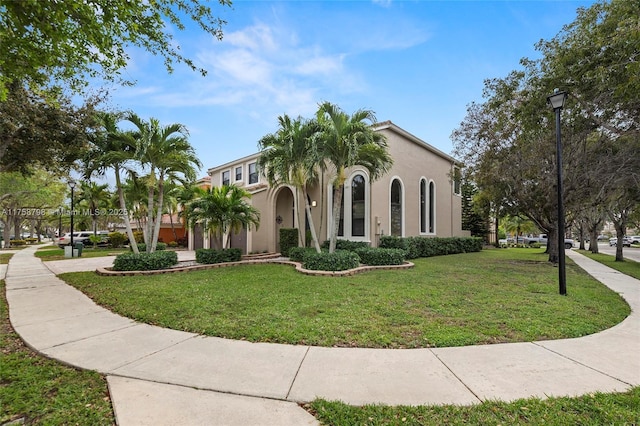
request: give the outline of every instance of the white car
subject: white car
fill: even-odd
[[[640,244],[640,235],[634,235],[636,236],[632,236],[628,237],[629,240],[631,244]]]
[[[629,237],[623,237],[623,247],[629,247],[631,246],[631,242]],[[609,239],[609,245],[612,246],[617,246],[617,237],[614,237]]]
[[[81,231],[73,233],[73,241],[74,245],[77,243],[81,243],[85,245],[89,244],[89,237],[94,234],[89,231]],[[71,244],[71,233],[65,233],[62,237],[58,239],[57,244],[60,248]]]

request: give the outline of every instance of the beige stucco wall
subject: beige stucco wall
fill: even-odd
[[[401,180],[403,191],[403,236],[469,236],[468,231],[461,230],[461,196],[454,193],[452,174],[455,163],[454,159],[429,146],[419,139],[387,121],[376,129],[386,136],[390,154],[394,161],[393,167],[387,174],[370,184],[370,193],[368,203],[369,220],[368,239],[373,246],[377,245],[379,234],[389,235],[390,225],[390,194],[391,182],[395,177]],[[246,189],[253,194],[250,203],[261,212],[260,228],[249,232],[247,240],[247,252],[277,251],[279,228],[299,226],[292,210],[294,203],[293,188],[285,187],[272,188],[267,186],[264,177],[260,175],[258,184],[248,185],[248,165],[256,161],[258,153],[208,170],[212,185],[221,185],[223,171],[230,171],[231,182]],[[329,234],[329,186],[335,174],[329,173],[323,176],[318,184],[309,190],[309,199],[317,205],[311,208],[318,239],[321,243],[327,239]],[[436,192],[435,213],[435,233],[420,234],[420,182],[422,178],[435,183]],[[235,181],[235,167],[243,167],[243,180]],[[348,176],[360,168],[356,167],[346,172]],[[277,216],[282,217],[282,223],[277,223]]]

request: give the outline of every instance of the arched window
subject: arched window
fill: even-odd
[[[432,180],[429,184],[429,212],[428,223],[429,233],[435,233],[435,185]]]
[[[352,230],[351,235],[355,237],[365,237],[365,178],[359,174],[354,176],[351,182],[352,193],[351,194],[351,199],[352,203],[351,208]]]
[[[419,208],[420,233],[427,233],[427,186],[426,179],[422,178],[420,181]]]
[[[341,203],[338,232],[338,237],[342,237],[346,239],[368,241],[369,237],[369,193],[370,189],[368,180],[365,173],[361,171],[355,171],[345,182]],[[332,215],[333,197],[334,189],[330,187],[328,205],[329,223],[331,223]],[[330,237],[330,225],[327,232],[327,237]]]
[[[399,179],[394,179],[391,184],[390,199],[391,215],[390,228],[391,226],[390,233],[394,236],[402,236],[403,224],[402,185]]]

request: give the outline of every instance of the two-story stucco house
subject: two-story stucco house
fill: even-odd
[[[459,163],[454,159],[389,121],[373,125],[374,130],[386,136],[390,154],[394,162],[390,171],[380,179],[371,183],[366,169],[357,166],[348,170],[344,191],[343,207],[339,227],[339,238],[368,242],[375,247],[382,235],[438,237],[469,236],[461,227],[461,203],[460,186],[457,180]],[[251,204],[261,212],[259,229],[244,230],[231,238],[231,246],[241,248],[244,253],[279,251],[279,229],[298,227],[297,208],[304,209],[304,203],[298,206],[294,195],[296,190],[285,185],[271,187],[257,169],[257,160],[261,154],[252,155],[209,169],[211,186],[233,184],[243,187],[252,194]],[[329,238],[331,223],[333,176],[327,171],[309,191],[310,203],[317,235],[321,243]],[[213,247],[213,240],[204,235],[197,226],[190,234],[190,245],[191,249]]]

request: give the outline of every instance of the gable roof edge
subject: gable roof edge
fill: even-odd
[[[425,149],[450,162],[457,166],[462,167],[462,163],[451,156],[438,149],[414,135],[396,125],[391,121],[388,120],[383,122],[373,124],[372,127],[375,131],[383,130],[387,129],[407,139]]]

